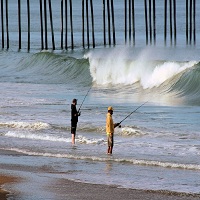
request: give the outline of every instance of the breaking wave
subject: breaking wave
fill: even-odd
[[[83,160],[88,160],[92,161],[105,162],[109,161],[121,163],[127,163],[135,165],[152,166],[157,167],[170,168],[174,169],[193,170],[200,170],[200,165],[196,164],[185,164],[181,163],[165,162],[149,160],[130,159],[109,157],[105,157],[89,156],[80,155],[66,154],[46,153],[34,152],[26,150],[21,150],[16,148],[12,148],[8,150],[10,150],[25,154],[37,156],[51,157],[64,158],[74,159]]]
[[[70,127],[57,126],[53,125],[43,122],[18,122],[12,121],[10,122],[0,122],[0,128],[7,128],[10,130],[12,129],[14,131],[9,131],[6,135],[7,136],[11,137],[28,138],[33,139],[48,140],[48,137],[39,136],[31,132],[31,131],[38,131],[46,130],[55,131],[53,130],[61,131],[70,130]],[[126,127],[126,126],[122,128],[116,128],[115,133],[116,135],[129,136],[142,136],[146,134],[141,130],[137,127]],[[80,131],[87,133],[93,132],[105,134],[105,127],[103,126],[97,126],[85,125],[79,128]],[[84,141],[89,140],[81,136],[77,136],[79,137],[77,138],[80,143],[90,143]],[[18,131],[30,131],[30,132],[30,133],[26,132],[27,133],[19,132],[15,132],[15,130]],[[55,138],[49,138],[50,141],[56,141],[58,140]],[[57,141],[64,141],[67,140],[64,138],[60,140]]]
[[[110,50],[92,51],[83,55],[79,56],[79,58],[63,54],[57,54],[49,52],[42,52],[23,57],[17,58],[16,64],[10,63],[5,66],[2,66],[0,78],[1,82],[7,81],[52,84],[69,84],[73,86],[90,86],[97,87],[101,90],[114,87],[124,91],[124,93],[131,93],[146,94],[150,95],[157,94],[167,95],[184,98],[184,101],[190,104],[200,105],[200,62],[196,59],[187,61],[183,60],[179,61],[160,57],[159,56],[155,57],[147,53],[141,52],[137,55],[128,55],[127,52],[123,53],[122,50],[116,49],[118,50]]]
[[[78,58],[72,57],[65,55],[56,54],[48,52],[42,52],[34,54],[24,57],[20,58],[16,63],[10,63],[10,65],[6,67],[3,67],[2,72],[2,76],[0,80],[3,81],[12,81],[21,83],[25,82],[32,83],[57,84],[72,83],[81,84],[86,86],[90,85],[92,80],[89,71],[88,65],[88,60],[83,58]]]
[[[106,87],[112,86],[131,90],[132,88],[132,93],[147,94],[151,96],[155,94],[169,95],[175,97],[184,97],[185,102],[200,105],[200,62],[196,60],[184,61],[161,60],[157,60],[149,56],[145,55],[140,55],[136,57],[132,58],[128,57],[122,53],[117,51],[112,51],[104,56],[91,52],[84,56],[89,59],[90,67],[90,71],[92,78],[93,82],[99,86]]]
[[[29,129],[38,130],[50,128],[50,125],[48,123],[38,122],[32,122],[34,123],[28,122],[0,122],[0,127],[4,128],[8,128],[23,129]]]
[[[41,134],[34,133],[28,132],[22,132],[10,131],[5,134],[6,137],[10,137],[24,139],[39,140],[43,141],[58,142],[66,142],[71,143],[71,138],[69,137],[65,137],[61,135],[57,135]],[[82,144],[97,144],[97,145],[107,142],[102,138],[100,139],[88,138],[84,136],[80,135],[79,134],[76,138],[76,142]]]

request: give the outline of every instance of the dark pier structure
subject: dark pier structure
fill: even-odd
[[[38,13],[37,26],[34,25],[40,34],[40,49],[62,49],[64,50],[73,49],[80,46],[85,49],[94,48],[99,45],[102,45],[110,47],[118,44],[118,39],[116,33],[116,28],[121,25],[121,31],[124,36],[124,44],[132,46],[136,45],[137,42],[136,37],[137,28],[136,24],[138,23],[136,16],[136,3],[142,2],[142,10],[144,18],[143,22],[145,28],[143,34],[147,45],[156,45],[157,39],[157,11],[157,0],[121,0],[121,10],[123,14],[123,24],[119,24],[116,20],[116,16],[119,14],[115,8],[115,0],[78,0],[80,5],[79,16],[74,15],[74,5],[75,1],[69,0],[37,0],[38,7]],[[169,41],[170,45],[177,45],[177,0],[163,0],[163,23],[162,27],[163,33],[163,41],[166,46]],[[17,11],[16,15],[17,21],[16,30],[18,37],[18,50],[22,49],[22,8],[23,10],[23,18],[26,18],[26,22],[27,46],[25,47],[28,51],[32,48],[31,43],[31,34],[34,35],[33,29],[31,30],[33,23],[31,9],[31,1],[35,1],[36,5],[36,0],[15,0],[17,5],[15,9]],[[196,45],[196,0],[181,0],[182,4],[184,4],[184,18],[185,18],[183,32],[184,30],[185,43],[188,45]],[[2,49],[9,49],[12,44],[11,41],[10,28],[9,24],[10,20],[9,16],[13,10],[9,10],[10,2],[7,0],[0,0],[0,44]],[[95,37],[97,33],[95,28],[96,26],[95,21],[97,18],[101,25],[97,26],[102,26],[101,30],[102,40],[101,42],[96,43]],[[56,32],[60,32],[55,39],[55,33],[54,27],[55,23],[54,12],[59,13],[59,28]],[[78,30],[74,29],[74,24],[78,21],[80,24],[79,38],[82,40],[77,42],[74,36]],[[94,6],[98,1],[99,10],[101,10],[101,15],[95,13]],[[55,11],[52,5],[56,1],[60,8]]]

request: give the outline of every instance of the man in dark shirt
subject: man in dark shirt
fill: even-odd
[[[72,145],[76,144],[75,143],[76,130],[77,126],[78,118],[80,116],[80,112],[77,111],[76,107],[77,103],[77,99],[73,99],[72,101],[71,108],[71,127],[72,141]]]

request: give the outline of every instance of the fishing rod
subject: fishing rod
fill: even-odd
[[[79,112],[88,94],[92,87],[92,85],[87,92],[78,110],[78,112]]]
[[[122,120],[119,122],[118,126],[126,119],[135,112],[141,107],[149,101],[147,101],[145,102],[139,106],[132,112],[128,115]]]

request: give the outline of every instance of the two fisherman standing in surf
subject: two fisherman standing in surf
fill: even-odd
[[[138,107],[121,121],[118,123],[114,123],[112,118],[113,112],[113,107],[111,106],[109,106],[107,110],[108,110],[106,117],[106,124],[107,142],[108,145],[107,154],[112,155],[112,152],[114,144],[114,130],[117,126],[121,127],[120,124],[127,118],[146,103],[146,102],[144,103]],[[71,129],[72,141],[72,145],[76,144],[75,143],[76,130],[78,121],[78,118],[81,114],[80,109],[83,104],[83,103],[91,88],[90,88],[85,96],[85,97],[77,112],[76,106],[77,104],[77,99],[73,99],[72,101],[71,108]]]

